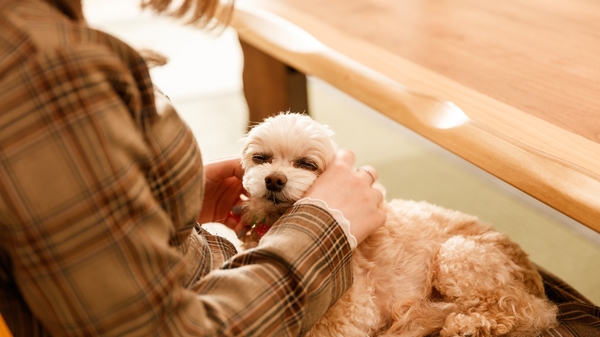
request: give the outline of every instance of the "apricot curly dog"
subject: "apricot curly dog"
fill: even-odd
[[[475,337],[486,336],[533,336],[556,323],[556,307],[545,298],[541,277],[522,249],[504,234],[497,232],[474,217],[423,202],[392,200],[382,205],[387,211],[387,224],[355,248],[352,261],[354,284],[309,333],[309,336],[426,336],[430,335]],[[244,219],[248,224],[263,218],[262,229],[272,225],[286,209],[299,199],[314,180],[327,166],[335,151],[331,130],[304,115],[285,113],[267,119],[252,129],[244,140],[241,162],[245,170],[244,186],[251,196],[244,206]],[[246,247],[251,247],[259,240],[256,226],[243,237]]]

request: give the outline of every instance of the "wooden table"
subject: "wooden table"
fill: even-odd
[[[600,232],[600,6],[596,0],[515,0],[493,1],[467,0],[237,0],[232,26],[237,30],[245,55],[244,85],[252,119],[258,121],[266,115],[290,108],[295,111],[306,109],[306,92],[303,74],[315,75],[400,123],[479,167],[595,230]]]

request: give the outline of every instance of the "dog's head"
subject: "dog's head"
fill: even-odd
[[[334,134],[328,127],[318,123],[306,115],[291,113],[283,113],[276,116],[268,118],[262,123],[254,127],[243,140],[241,159],[245,174],[243,180],[243,185],[253,200],[259,199],[266,204],[275,205],[279,208],[288,207],[301,198],[306,190],[311,186],[316,177],[322,173],[333,158],[335,153],[335,147],[330,136]]]

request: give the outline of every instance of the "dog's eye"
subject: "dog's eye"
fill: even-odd
[[[261,153],[257,153],[259,154],[254,154],[252,157],[252,161],[256,164],[263,164],[269,162],[272,158],[272,156],[267,154]]]
[[[311,171],[315,171],[318,170],[318,165],[314,162],[306,158],[300,158],[293,163],[295,167]]]

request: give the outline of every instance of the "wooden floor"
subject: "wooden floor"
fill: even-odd
[[[387,190],[387,197],[423,200],[476,215],[508,234],[525,248],[534,261],[561,277],[597,304],[600,304],[600,234],[592,232],[494,179],[474,167],[438,148],[318,80],[309,78],[310,111],[316,119],[333,127],[339,145],[353,149],[357,155],[358,165],[367,163],[376,167]],[[158,20],[149,15],[139,15],[135,7],[127,7],[121,0],[83,0],[91,25],[108,31],[137,47],[150,47],[167,55],[170,59],[169,65],[152,70],[153,79],[162,90],[169,95],[198,138],[205,160],[238,154],[238,140],[246,130],[247,110],[241,87],[241,51],[234,33],[228,30],[218,37],[188,28],[182,28],[166,19]]]

